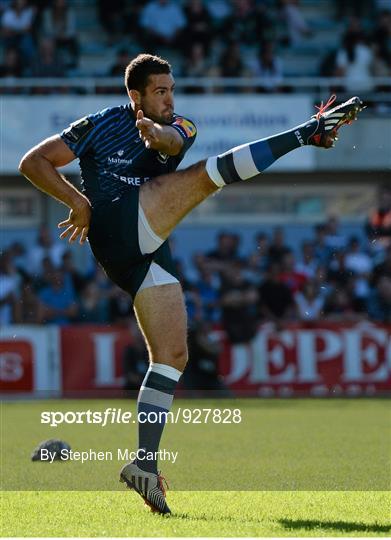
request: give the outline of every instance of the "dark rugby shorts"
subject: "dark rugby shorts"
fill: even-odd
[[[130,188],[115,202],[101,202],[93,205],[88,238],[93,254],[111,280],[134,298],[146,275],[153,261],[179,280],[167,240],[153,253],[145,255],[140,252],[138,233],[138,220],[139,188]]]

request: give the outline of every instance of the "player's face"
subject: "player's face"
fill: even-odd
[[[145,116],[159,123],[169,123],[173,120],[174,104],[174,89],[175,85],[173,77],[171,74],[161,74],[157,75],[150,75],[148,79],[148,84],[145,89],[144,93],[140,95],[140,106],[143,111]]]

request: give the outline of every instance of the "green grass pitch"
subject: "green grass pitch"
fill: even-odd
[[[102,411],[109,407],[135,412],[135,402],[128,400],[76,400],[17,402],[3,403],[1,414],[1,467],[2,471],[1,536],[292,536],[389,536],[391,531],[391,498],[390,487],[391,465],[391,416],[389,402],[375,399],[347,400],[249,400],[176,400],[174,409],[241,409],[242,422],[238,424],[205,423],[195,424],[176,423],[166,425],[161,447],[178,452],[177,463],[161,462],[162,471],[169,481],[168,502],[173,514],[167,518],[151,514],[139,496],[118,484],[118,472],[123,463],[118,458],[117,449],[135,449],[137,439],[136,426],[115,424],[107,426],[64,424],[55,428],[40,423],[41,411]],[[67,440],[73,449],[111,452],[113,458],[105,461],[31,463],[30,452],[41,440],[55,437]]]

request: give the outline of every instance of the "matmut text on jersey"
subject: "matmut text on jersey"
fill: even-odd
[[[74,122],[61,133],[61,138],[79,159],[83,190],[92,203],[110,200],[120,197],[127,188],[132,187],[138,187],[153,177],[175,171],[187,151],[194,142],[197,132],[195,125],[191,120],[175,114],[170,125],[183,137],[183,146],[179,155],[169,156],[156,150],[147,149],[139,136],[139,132],[135,124],[136,120],[134,113],[130,104],[105,109],[94,114],[89,115]]]

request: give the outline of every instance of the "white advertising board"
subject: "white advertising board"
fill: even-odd
[[[232,147],[278,133],[304,122],[312,113],[310,99],[306,96],[259,96],[239,94],[235,95],[181,96],[176,97],[176,112],[190,118],[196,123],[198,130],[197,140],[186,157],[182,165],[188,165],[206,157],[224,152]],[[56,96],[2,97],[1,132],[2,130],[0,173],[16,173],[20,159],[27,150],[48,136],[61,132],[67,125],[79,118],[102,109],[127,102],[122,96]],[[314,166],[314,148],[308,147],[288,154],[273,164],[271,169],[288,171],[311,170]],[[78,165],[76,160],[63,170],[70,172],[78,172]]]

